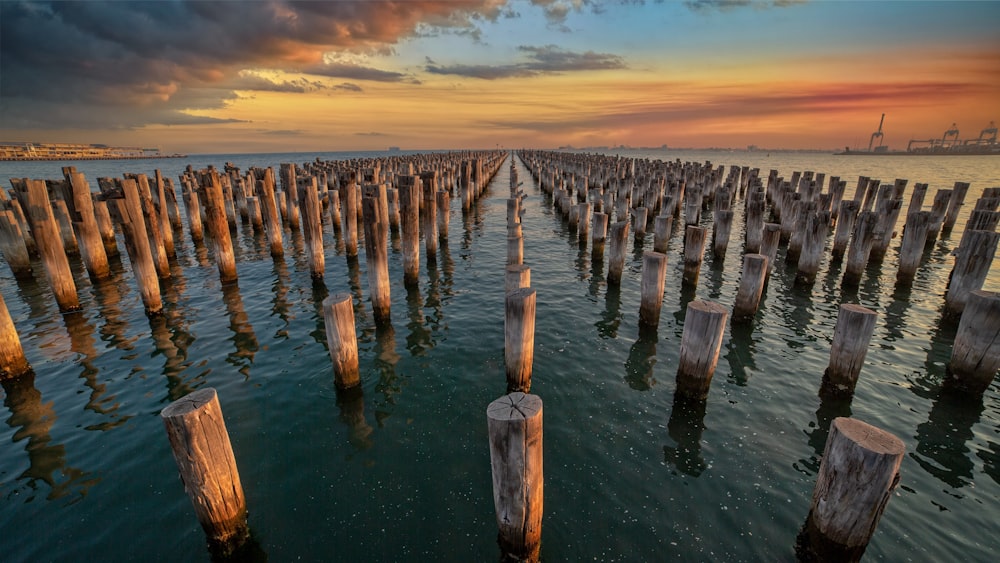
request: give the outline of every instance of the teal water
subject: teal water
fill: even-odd
[[[398,244],[391,249],[392,328],[376,330],[368,299],[364,255],[347,261],[327,224],[326,280],[312,284],[300,239],[286,234],[285,260],[273,261],[261,240],[241,231],[237,239],[238,288],[222,288],[209,251],[180,236],[172,280],[164,289],[165,317],[146,318],[126,259],[110,282],[92,285],[78,260],[72,261],[84,312],[61,316],[43,278],[21,283],[0,267],[0,287],[36,375],[5,385],[0,417],[0,547],[7,561],[208,561],[204,537],[178,477],[158,412],[171,401],[201,386],[217,387],[246,493],[257,558],[272,560],[478,561],[498,558],[485,419],[486,404],[504,393],[503,304],[508,166],[505,162],[487,194],[467,216],[453,200],[449,243],[431,266],[422,256],[419,288],[404,290]],[[524,253],[538,297],[533,391],[545,401],[545,510],[541,556],[546,561],[789,560],[806,515],[829,423],[836,416],[854,416],[894,433],[907,445],[900,484],[866,553],[866,560],[992,561],[1000,528],[1000,386],[994,382],[981,399],[958,400],[940,391],[955,329],[940,323],[944,291],[960,229],[935,244],[910,290],[895,287],[896,239],[882,265],[871,266],[855,291],[840,288],[841,267],[825,261],[813,287],[797,287],[781,253],[754,325],[727,331],[710,394],[703,408],[689,409],[673,403],[674,377],[686,303],[697,297],[732,306],[739,278],[742,220],[738,213],[726,258],[706,257],[696,289],[682,292],[679,229],[671,240],[663,311],[656,336],[638,336],[640,254],[653,242],[633,243],[620,289],[607,288],[605,263],[594,262],[519,165],[524,192]],[[960,180],[973,183],[959,225],[983,188],[1000,185],[1000,159],[981,157],[904,158],[846,157],[807,153],[632,152],[628,156],[753,165],[788,176],[796,169],[842,176],[852,191],[858,174],[930,183],[929,195]],[[854,400],[826,403],[816,396],[841,302],[858,302],[880,313]],[[361,398],[337,398],[318,304],[329,293],[354,294],[363,386]],[[358,156],[338,152],[288,155],[197,155],[184,160],[74,162],[95,186],[97,176],[162,169],[173,178],[186,165],[261,165]],[[60,163],[0,163],[0,177],[60,178]],[[985,288],[1000,291],[996,265]]]

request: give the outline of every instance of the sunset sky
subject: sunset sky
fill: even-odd
[[[884,112],[884,144],[904,150],[910,138],[938,138],[955,122],[963,138],[976,138],[992,119],[1000,122],[1000,2],[823,2],[732,0],[657,1],[491,0],[328,2],[252,1],[25,2],[0,0],[0,141],[73,142],[152,147],[184,153],[380,150],[393,145],[409,150],[474,148],[627,145],[632,146],[814,148],[866,147]]]

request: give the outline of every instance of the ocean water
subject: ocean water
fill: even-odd
[[[172,279],[163,286],[165,316],[147,319],[126,258],[109,281],[92,285],[78,259],[71,261],[84,310],[60,315],[42,274],[25,283],[0,266],[2,292],[35,375],[3,384],[0,432],[0,546],[5,561],[209,561],[200,527],[179,479],[158,411],[198,387],[217,388],[247,497],[254,548],[245,557],[258,560],[475,561],[498,559],[485,408],[504,392],[503,293],[509,163],[504,163],[486,194],[467,215],[453,198],[449,239],[432,264],[422,255],[419,287],[404,289],[398,239],[391,244],[392,326],[376,329],[371,313],[364,255],[348,261],[331,226],[325,225],[326,277],[320,285],[311,281],[301,238],[286,231],[284,260],[272,260],[262,239],[241,228],[236,240],[239,285],[222,287],[209,249],[178,236]],[[703,409],[674,404],[675,375],[686,304],[696,298],[733,306],[742,262],[742,217],[737,213],[726,257],[706,256],[696,289],[681,290],[681,232],[677,225],[668,250],[668,273],[660,324],[654,336],[638,333],[641,251],[652,249],[652,232],[639,244],[631,238],[621,288],[607,287],[606,264],[592,259],[518,161],[519,178],[524,182],[524,255],[537,296],[533,392],[544,400],[545,507],[541,554],[546,561],[793,560],[795,538],[804,523],[830,420],[851,415],[895,434],[907,445],[900,482],[864,557],[890,561],[992,561],[1000,529],[1000,387],[995,382],[981,398],[963,399],[941,392],[956,327],[941,322],[944,291],[965,217],[982,188],[1000,186],[1000,159],[985,157],[846,157],[815,153],[765,153],[620,150],[623,156],[756,166],[788,177],[798,169],[842,176],[852,196],[857,175],[930,183],[928,194],[962,180],[973,184],[956,229],[931,248],[911,288],[895,286],[897,238],[882,264],[870,266],[857,289],[841,288],[842,266],[825,259],[813,286],[796,285],[782,249],[755,321],[749,327],[727,328],[712,387]],[[880,314],[853,401],[823,401],[817,396],[839,305],[848,301],[872,308]],[[354,295],[363,391],[359,398],[337,397],[318,304],[338,291]],[[263,166],[387,153],[299,153],[244,155],[193,155],[186,159],[72,162],[96,187],[96,177],[160,170],[173,179],[186,166]],[[62,162],[3,163],[0,177],[59,178]],[[1000,291],[1000,266],[994,266],[984,288]]]

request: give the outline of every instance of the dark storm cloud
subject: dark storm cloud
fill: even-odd
[[[445,75],[455,75],[490,80],[514,77],[525,77],[568,72],[619,69],[627,68],[624,59],[617,55],[589,51],[582,53],[567,51],[552,45],[542,47],[520,46],[519,50],[527,55],[530,60],[504,65],[438,65],[429,60],[425,68],[427,72]]]
[[[500,18],[503,6],[492,0],[309,2],[274,0],[233,3],[217,1],[137,1],[35,2],[1,0],[0,5],[0,121],[4,128],[131,127],[152,123],[226,122],[189,115],[189,111],[220,108],[232,97],[243,69],[279,68],[283,70],[322,69],[323,54],[330,51],[385,51],[401,38],[411,35],[418,26],[474,30],[478,21]],[[356,80],[406,81],[395,73],[358,67],[335,76]],[[313,87],[305,83],[256,81],[260,89],[296,91]]]

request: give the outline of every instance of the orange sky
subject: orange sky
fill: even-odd
[[[551,0],[490,2],[383,2],[292,5],[261,1],[245,16],[248,31],[238,32],[229,11],[180,4],[138,3],[133,13],[98,14],[82,2],[63,13],[39,3],[19,12],[3,2],[3,82],[0,94],[1,140],[87,142],[158,147],[169,153],[403,149],[628,145],[633,146],[815,148],[865,147],[885,112],[884,143],[899,150],[911,139],[939,138],[954,121],[965,138],[976,138],[991,120],[1000,120],[1000,38],[994,28],[1000,17],[1000,3],[835,3],[710,1],[626,4]],[[56,43],[40,54],[17,48],[19,29],[56,30],[70,25],[63,52]],[[176,34],[138,39],[150,19],[167,28],[177,21]],[[131,25],[136,33],[111,33],[119,25]]]

